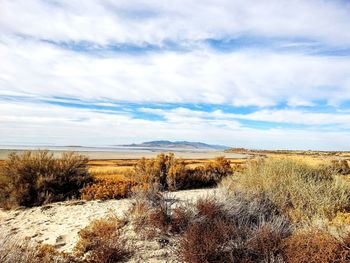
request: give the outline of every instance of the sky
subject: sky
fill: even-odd
[[[105,146],[156,140],[188,140],[238,147],[261,149],[350,150],[350,0],[169,0],[0,0],[0,145],[64,145]]]

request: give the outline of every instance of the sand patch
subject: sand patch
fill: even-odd
[[[132,200],[128,199],[123,199],[119,200],[95,201],[72,201],[60,202],[38,207],[8,211],[0,210],[0,231],[3,236],[7,236],[13,238],[26,238],[39,243],[50,244],[63,251],[71,252],[77,242],[79,230],[87,226],[92,220],[105,217],[111,214],[121,217],[130,207]],[[189,202],[194,201],[201,197],[205,197],[211,195],[215,195],[215,189],[200,189],[196,190],[190,190],[174,192],[168,194],[173,197],[179,202],[184,201]],[[144,255],[150,258],[164,258],[164,253],[167,254],[166,250],[162,249],[161,243],[154,241],[138,245],[140,250],[152,251],[151,256],[148,252]],[[132,262],[147,262],[148,258],[141,258],[138,261],[134,258]],[[142,253],[138,254],[142,257]]]

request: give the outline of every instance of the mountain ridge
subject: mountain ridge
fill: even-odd
[[[157,140],[153,141],[149,141],[137,144],[135,143],[126,145],[122,145],[122,146],[133,147],[139,147],[158,148],[156,147],[165,148],[177,148],[198,149],[212,149],[221,150],[228,149],[229,147],[221,145],[216,145],[208,144],[201,142],[181,141],[158,140]]]

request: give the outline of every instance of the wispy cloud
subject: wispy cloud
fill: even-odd
[[[62,0],[3,0],[0,4],[0,143],[41,143],[44,139],[57,144],[77,142],[88,145],[92,140],[98,144],[111,144],[160,138],[197,140],[250,147],[315,148],[345,149],[350,147],[341,142],[349,139],[350,79],[350,5],[348,1],[304,0],[288,1],[272,0],[252,1],[224,0],[186,1],[178,0],[165,3],[158,1]]]
[[[149,1],[126,1],[92,0],[85,1],[75,0],[52,1],[38,0],[15,0],[13,1],[1,1],[2,8],[1,23],[3,31],[36,37],[40,39],[48,39],[56,41],[88,41],[103,44],[114,42],[121,43],[156,43],[160,44],[168,40],[177,41],[196,41],[206,39],[220,39],[238,35],[244,33],[260,36],[266,36],[310,38],[338,45],[347,45],[350,41],[350,34],[347,26],[349,22],[349,5],[347,1],[325,1],[319,0],[297,1],[286,1],[272,0],[252,1],[224,0],[214,1],[178,0],[168,3],[153,0]]]

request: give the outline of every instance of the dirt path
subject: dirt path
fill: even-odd
[[[113,214],[121,217],[128,209],[131,203],[131,199],[123,199],[121,200],[95,201],[70,201],[51,204],[45,206],[26,209],[22,209],[13,211],[4,211],[0,210],[0,232],[2,236],[8,236],[22,238],[29,238],[33,241],[41,243],[54,245],[57,248],[67,252],[72,250],[77,240],[79,230],[87,226],[92,220],[103,217],[109,214]],[[169,194],[179,201],[195,201],[197,198],[215,195],[216,189],[200,189],[196,190],[190,190],[174,192]]]

